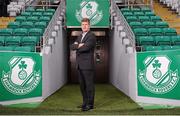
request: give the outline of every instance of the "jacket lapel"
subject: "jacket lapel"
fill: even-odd
[[[83,44],[87,39],[88,35],[90,31],[88,31],[82,41]]]

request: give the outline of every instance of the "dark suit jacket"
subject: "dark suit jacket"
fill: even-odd
[[[94,50],[96,43],[96,38],[94,34],[90,31],[86,33],[85,38],[84,36],[82,43],[81,41],[82,35],[79,36],[75,42],[79,43],[77,44],[84,43],[84,46],[83,46],[78,49],[78,45],[74,44],[71,45],[71,49],[74,50],[76,50],[76,58],[77,68],[84,70],[94,70]]]

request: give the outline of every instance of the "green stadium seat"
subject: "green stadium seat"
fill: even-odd
[[[11,36],[13,33],[13,29],[7,28],[3,29],[0,29],[0,36]]]
[[[145,12],[144,14],[147,16],[155,16],[155,13],[151,12]]]
[[[176,36],[171,36],[171,40],[173,45],[179,45],[180,47],[180,35]]]
[[[26,16],[17,16],[15,20],[15,21],[20,22],[26,21]]]
[[[55,9],[46,9],[46,12],[50,12],[54,13],[55,11]]]
[[[139,38],[139,43],[141,46],[146,45],[155,45],[155,42],[153,37],[151,36],[143,36]]]
[[[38,16],[33,16],[31,17],[27,17],[27,21],[32,22],[38,22],[39,21]]]
[[[143,7],[142,9],[141,7],[141,11],[146,12],[151,12],[152,10],[151,9],[147,7]]]
[[[45,9],[39,8],[35,10],[38,12],[45,12]]]
[[[159,45],[171,45],[171,37],[169,36],[155,36],[156,45],[158,46]]]
[[[175,50],[180,49],[180,46],[163,46],[163,49],[166,50]]]
[[[134,15],[137,16],[144,16],[144,12],[134,12]]]
[[[19,36],[8,36],[7,38],[6,36],[5,42],[5,46],[20,46],[21,41],[21,37]]]
[[[19,28],[20,26],[20,22],[14,21],[16,22],[10,22],[7,27],[9,28],[16,29],[14,28]]]
[[[45,22],[36,22],[35,25],[35,27],[42,28],[40,29],[45,29],[47,27],[47,23]]]
[[[169,26],[167,22],[161,21],[157,21],[156,23],[156,27],[159,28],[168,28]]]
[[[143,23],[142,21],[142,26],[145,28],[153,28],[155,25],[155,23],[151,21],[144,21]]]
[[[127,22],[130,22],[139,21],[137,17],[135,16],[127,16],[126,18]]]
[[[162,30],[160,29],[162,28],[149,28],[148,31],[150,36],[162,36],[163,34]]]
[[[144,21],[151,21],[149,16],[140,16],[138,17],[139,21],[143,22]]]
[[[36,12],[38,11],[34,12],[33,11],[32,16],[38,16],[38,17],[42,16],[43,13],[41,12]]]
[[[48,23],[51,19],[51,18],[47,16],[43,16],[39,18],[39,21],[44,21]]]
[[[142,10],[139,8],[132,8],[131,11],[134,12],[140,12]]]
[[[156,21],[161,21],[163,20],[159,17],[161,16],[150,16],[150,19],[155,22]]]
[[[123,12],[123,14],[125,17],[128,16],[133,16],[133,13],[131,12]]]
[[[134,29],[133,30],[133,31],[136,37],[137,36],[147,36],[148,35],[148,31],[144,28],[136,28]]]
[[[143,50],[146,51],[159,51],[163,50],[162,46],[143,46]]]
[[[26,16],[27,17],[31,16],[31,12],[23,12],[22,11],[21,16]]]
[[[29,36],[42,36],[44,31],[42,30],[44,29],[36,28],[33,28],[29,29]]]
[[[21,43],[22,46],[36,46],[39,42],[40,38],[39,40],[39,36],[26,36],[22,38]]]
[[[164,35],[169,36],[173,36],[177,35],[177,33],[175,29],[173,28],[164,28],[162,29],[164,34]]]
[[[29,21],[26,21],[21,23],[21,28],[33,28],[34,26],[33,22]]]
[[[27,36],[28,34],[28,29],[24,28],[16,28],[18,29],[14,29],[14,31],[13,35],[16,36],[14,35],[19,36]]]
[[[132,27],[130,28],[138,28],[142,27],[142,26],[141,22],[131,22],[128,24]]]
[[[14,50],[14,46],[0,46],[0,51],[13,51]]]
[[[0,46],[3,46],[4,44],[5,36],[0,36]]]
[[[125,12],[132,11],[128,8],[121,8],[121,10],[120,8],[121,12]]]
[[[34,47],[32,46],[18,46],[14,48],[14,51],[29,52],[34,52]]]
[[[45,12],[44,11],[43,16],[47,16],[52,17],[54,13],[50,12]]]

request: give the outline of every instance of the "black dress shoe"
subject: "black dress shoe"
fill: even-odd
[[[88,106],[88,105],[84,107],[83,106],[81,110],[83,111],[87,111],[93,109],[95,107],[91,106]]]

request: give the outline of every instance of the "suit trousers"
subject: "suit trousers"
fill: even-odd
[[[94,70],[84,70],[78,69],[78,73],[80,88],[83,99],[83,104],[81,105],[85,106],[87,105],[89,106],[93,106],[94,104],[95,89],[94,84]]]

